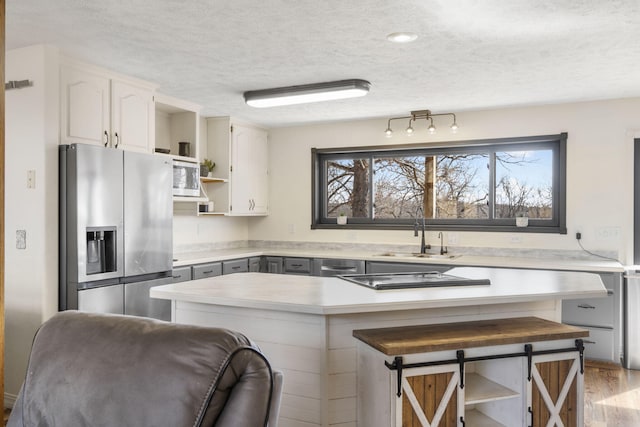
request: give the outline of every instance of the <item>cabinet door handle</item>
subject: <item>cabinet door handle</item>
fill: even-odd
[[[105,139],[104,146],[107,147],[109,143],[109,136],[107,131],[105,129],[104,133]]]
[[[584,303],[586,304],[579,304],[578,306],[579,308],[588,309],[594,309],[597,307]]]
[[[531,417],[531,427],[533,427],[534,423],[534,414],[531,407],[528,407],[528,411]]]
[[[115,132],[115,148],[118,148],[119,142],[119,137],[117,132]]]

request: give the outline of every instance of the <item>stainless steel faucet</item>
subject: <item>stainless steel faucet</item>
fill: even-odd
[[[441,232],[438,233],[438,237],[440,240],[441,244],[440,251],[440,255],[444,255],[444,254],[448,253],[448,248],[443,245],[443,233]]]
[[[423,211],[420,206],[416,211],[416,220],[414,224],[414,237],[418,237],[418,230],[419,226],[418,219],[419,218],[418,213],[422,214],[421,215],[422,221],[421,227],[422,233],[420,249],[420,254],[425,254],[427,249],[431,249],[431,246],[428,244],[426,244],[425,237],[425,220]]]

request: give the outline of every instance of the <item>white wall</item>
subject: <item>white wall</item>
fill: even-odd
[[[183,252],[208,246],[212,248],[218,247],[222,248],[235,242],[246,242],[248,239],[248,233],[247,218],[241,218],[224,217],[212,216],[203,216],[197,217],[195,214],[195,203],[184,207],[179,207],[179,204],[174,204],[173,237],[173,242],[174,252]],[[178,209],[188,209],[193,212],[187,212]]]
[[[6,80],[33,80],[33,87],[6,91],[5,120],[6,162],[4,171],[5,175],[5,323],[5,389],[8,404],[16,396],[24,378],[27,359],[35,332],[41,323],[57,311],[58,233],[57,189],[58,185],[57,165],[58,127],[58,80],[57,51],[53,48],[41,46],[25,48],[6,52]],[[16,230],[26,230],[26,249],[16,249]],[[27,170],[36,170],[35,189],[27,189]]]
[[[249,235],[252,240],[274,240],[328,242],[413,244],[418,244],[411,231],[311,230],[311,148],[397,144],[555,134],[568,131],[567,188],[567,235],[550,234],[478,232],[445,232],[451,246],[569,250],[578,250],[574,232],[582,231],[582,244],[589,250],[619,251],[620,260],[631,262],[633,212],[632,188],[633,172],[633,138],[640,135],[640,98],[628,99],[461,113],[456,113],[460,130],[455,134],[448,133],[448,118],[437,118],[435,123],[441,130],[434,135],[428,135],[425,123],[417,123],[415,127],[420,129],[411,137],[405,136],[399,122],[393,138],[385,138],[386,119],[366,120],[274,129],[270,130],[270,216],[251,220],[249,224]],[[433,244],[437,243],[436,232],[429,232],[428,241]]]

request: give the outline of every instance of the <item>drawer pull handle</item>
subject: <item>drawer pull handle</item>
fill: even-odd
[[[178,279],[182,277],[182,275],[175,275],[171,277],[174,279]]]
[[[231,268],[234,270],[240,269],[242,267],[238,266],[232,266]]]
[[[578,306],[579,308],[590,309],[594,309],[597,307],[587,304],[579,304]]]
[[[614,295],[614,291],[613,290],[609,290],[608,288],[607,293],[608,296]]]
[[[206,270],[208,271],[203,271],[203,274],[209,274],[213,273],[213,270]]]
[[[292,264],[292,267],[298,268],[302,267],[302,264]]]

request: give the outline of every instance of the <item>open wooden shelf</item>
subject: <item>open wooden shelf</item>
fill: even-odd
[[[478,427],[507,427],[502,424],[496,421],[480,412],[476,410],[470,410],[465,412],[465,423],[467,426]]]
[[[465,376],[465,404],[469,405],[493,401],[518,397],[519,393],[486,378],[476,373],[467,373]]]

